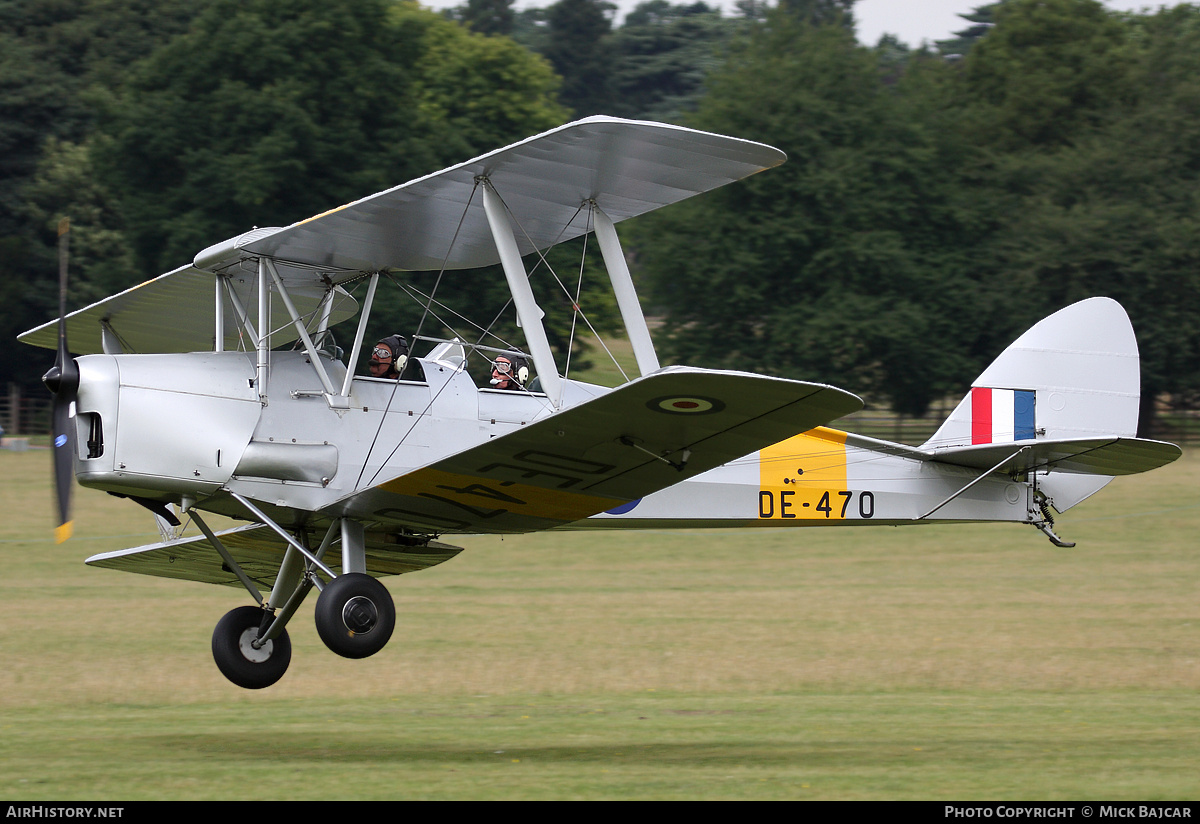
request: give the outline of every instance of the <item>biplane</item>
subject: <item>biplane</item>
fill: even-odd
[[[782,151],[760,143],[663,124],[592,116],[285,227],[257,228],[199,252],[192,263],[22,334],[21,341],[59,351],[46,382],[55,394],[55,446],[61,528],[68,530],[71,481],[137,502],[153,513],[164,533],[162,542],[90,557],[91,566],[245,588],[255,603],[232,610],[217,623],[211,649],[221,673],[244,688],[265,688],[284,676],[292,654],[286,626],[312,588],[318,590],[314,616],[321,640],[342,657],[363,658],[382,650],[395,628],[397,610],[380,577],[417,571],[448,560],[461,551],[447,536],[544,530],[889,525],[998,520],[1034,526],[1060,546],[1052,518],[1099,490],[1115,476],[1151,470],[1179,457],[1178,446],[1136,438],[1140,386],[1138,346],[1124,309],[1108,298],[1085,299],[1039,322],[996,358],[933,437],[919,448],[829,429],[828,424],[864,406],[858,396],[829,385],[735,371],[660,365],[615,228],[617,223],[768,170],[786,160]],[[499,263],[526,343],[515,355],[534,369],[512,390],[476,385],[466,365],[507,351],[453,337],[413,339],[416,369],[392,380],[356,374],[379,281],[434,269],[452,279]],[[525,260],[588,232],[595,237],[640,373],[615,389],[576,380],[558,371]],[[332,328],[357,318],[348,353],[333,344]],[[210,513],[245,522],[217,532],[208,525]],[[201,534],[181,536],[179,515],[187,513]]]

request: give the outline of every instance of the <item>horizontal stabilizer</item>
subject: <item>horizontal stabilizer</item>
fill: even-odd
[[[241,588],[242,584],[206,537],[200,536],[164,543],[160,543],[95,555],[86,560],[87,565],[154,576],[219,584]],[[250,524],[219,532],[217,536],[243,571],[264,589],[271,588],[288,544],[263,524]],[[433,542],[422,546],[401,546],[383,541],[381,536],[366,533],[366,554],[367,572],[376,577],[414,572],[442,563],[458,554],[461,548]],[[340,553],[331,553],[324,562],[340,574]]]
[[[862,408],[859,397],[830,386],[735,372],[671,367],[633,381],[613,391],[355,495],[330,508],[329,513],[386,521],[435,532],[517,533],[555,527],[609,510]]]
[[[995,467],[1008,456],[1017,455],[1000,468],[1005,472],[1049,471],[1091,475],[1111,476],[1135,474],[1158,468],[1175,460],[1182,454],[1180,448],[1172,443],[1135,438],[1107,437],[1017,442],[939,449],[928,452],[934,461],[983,471]]]

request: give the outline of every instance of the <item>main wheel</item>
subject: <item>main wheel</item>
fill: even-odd
[[[325,587],[318,598],[315,608],[315,619],[318,633],[330,650],[344,657],[357,659],[373,655],[384,647],[390,638],[394,629],[396,616],[394,604],[389,592],[377,579],[362,573],[348,573],[336,578]]]
[[[286,630],[257,649],[252,644],[258,637],[264,614],[263,609],[251,605],[234,609],[226,614],[215,627],[212,640],[213,657],[222,674],[236,685],[248,689],[262,689],[275,683],[287,672],[291,656],[291,644]]]

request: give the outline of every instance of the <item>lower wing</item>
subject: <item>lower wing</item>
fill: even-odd
[[[552,528],[608,510],[687,479],[763,447],[861,409],[862,401],[855,395],[830,386],[736,372],[670,367],[492,440],[343,499],[321,513],[391,523],[429,532],[516,533]]]

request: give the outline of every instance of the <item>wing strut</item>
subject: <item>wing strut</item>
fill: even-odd
[[[302,341],[309,356],[310,361],[332,405],[336,392],[322,361],[305,326],[304,320],[299,314],[272,260],[268,258],[260,258],[260,265],[265,265],[292,320],[294,327]],[[348,408],[348,399],[342,404],[342,408]]]
[[[542,322],[543,312],[537,304],[532,292],[505,204],[488,179],[484,177],[479,179],[483,191],[486,216],[517,312],[519,325],[523,328],[543,389],[556,409],[561,406],[562,384]]]
[[[264,260],[260,259],[258,269],[258,309],[259,335],[257,343],[256,386],[260,402],[264,406],[268,405],[267,388],[268,379],[271,326],[267,268],[264,264]]]
[[[197,525],[213,547],[221,557],[227,567],[238,578],[249,593],[261,606],[263,599],[256,585],[234,559],[227,549],[217,536],[200,517],[198,512],[194,509],[190,509],[191,518]]]
[[[595,231],[601,252],[638,366],[641,375],[647,375],[658,370],[660,366],[621,246],[613,222],[593,200],[593,219]]]
[[[354,375],[354,365],[358,363],[359,356],[364,340],[368,320],[371,313],[379,279],[379,271],[371,273],[366,297],[361,312],[359,322],[350,356],[347,362],[348,366],[341,390],[340,395],[348,398]]]
[[[289,546],[293,548],[332,579],[338,577],[320,559],[304,547],[284,529],[267,516],[259,509],[252,504],[244,496],[232,491],[228,494],[240,503],[256,518],[274,531],[287,542]]]
[[[214,352],[224,352],[225,315],[224,310],[223,284],[224,278],[218,275],[214,280]]]

